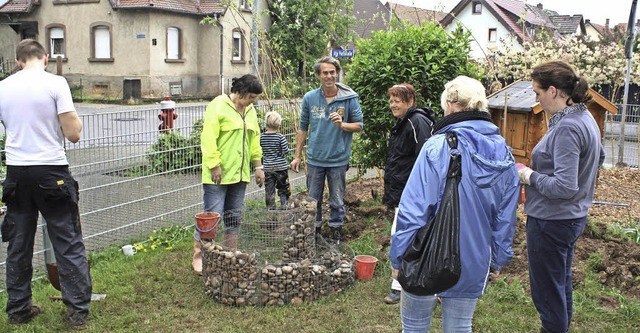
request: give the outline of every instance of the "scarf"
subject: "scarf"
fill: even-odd
[[[585,105],[581,103],[577,103],[579,104],[573,104],[559,111],[552,115],[549,121],[549,129],[553,128],[553,127],[559,123],[561,119],[565,117],[566,115],[577,112],[582,112],[587,111],[587,109]]]
[[[463,111],[455,112],[444,117],[437,122],[434,127],[433,132],[436,133],[441,129],[449,125],[460,122],[468,120],[483,120],[491,122],[492,121],[491,117],[489,113],[484,111],[473,110],[471,111]]]

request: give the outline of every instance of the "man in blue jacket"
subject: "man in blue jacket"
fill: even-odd
[[[299,172],[302,148],[308,133],[308,140],[306,152],[307,168],[307,185],[309,197],[317,201],[316,218],[316,236],[320,233],[322,222],[322,203],[325,179],[328,183],[330,203],[330,215],[328,223],[331,231],[331,238],[337,245],[340,239],[342,227],[344,223],[344,196],[346,185],[346,174],[350,157],[353,132],[360,132],[363,128],[363,117],[357,94],[347,86],[336,82],[341,69],[339,62],[331,57],[325,57],[318,60],[313,67],[317,77],[321,82],[321,87],[307,92],[303,98],[299,127],[297,131],[295,157],[291,163],[291,167],[294,172]]]

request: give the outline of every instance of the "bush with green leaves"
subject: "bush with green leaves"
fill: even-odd
[[[183,173],[195,173],[200,171],[200,163],[202,159],[202,154],[200,148],[200,138],[202,131],[203,119],[195,120],[190,136],[186,137],[182,135],[177,131],[171,131],[163,133],[151,147],[151,151],[147,155],[151,172],[156,173],[170,172]]]
[[[358,93],[364,116],[364,131],[357,136],[354,145],[354,154],[352,162],[366,168],[383,167],[386,159],[387,135],[395,121],[389,109],[388,97],[385,93],[389,87],[402,82],[408,82],[416,88],[418,106],[431,106],[435,111],[439,110],[440,96],[444,88],[444,84],[459,75],[465,75],[479,79],[480,73],[470,57],[470,33],[459,29],[451,33],[445,32],[441,27],[431,23],[420,26],[403,24],[393,31],[382,31],[374,32],[369,40],[360,40],[357,44],[357,52],[346,76],[345,82]]]

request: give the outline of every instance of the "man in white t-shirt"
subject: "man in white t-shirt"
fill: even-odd
[[[6,269],[6,282],[8,298],[6,309],[10,324],[25,324],[43,311],[40,307],[32,304],[31,282],[33,270],[32,264],[34,243],[39,211],[45,220],[57,262],[63,301],[67,308],[65,319],[73,329],[86,329],[92,290],[92,284],[80,226],[78,203],[78,185],[70,172],[64,149],[64,138],[74,143],[79,142],[82,125],[74,107],[68,83],[64,78],[45,72],[48,59],[45,49],[37,41],[28,39],[20,42],[16,50],[16,58],[21,70],[0,82],[0,120],[4,124],[6,135],[6,152],[7,175],[3,185],[2,200],[7,206],[6,216],[1,226],[2,242],[8,242]]]

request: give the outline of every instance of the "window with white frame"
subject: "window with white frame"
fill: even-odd
[[[232,61],[242,61],[243,59],[243,39],[242,32],[239,30],[234,30],[233,33],[232,55]]]
[[[481,14],[482,12],[482,5],[480,1],[473,1],[472,4],[472,13],[475,14]]]
[[[497,42],[497,29],[495,28],[490,28],[488,31],[488,41],[491,42]]]
[[[175,60],[182,59],[181,36],[181,30],[176,27],[168,27],[167,30],[167,54],[166,58],[169,60]]]
[[[111,36],[110,27],[106,25],[96,25],[92,27],[93,53],[92,58],[99,59],[111,59]]]
[[[65,59],[65,33],[64,28],[60,27],[52,27],[48,30],[49,32],[49,50],[50,58],[55,58],[59,56]]]
[[[252,10],[252,1],[254,0],[239,0],[239,8],[245,10]]]

